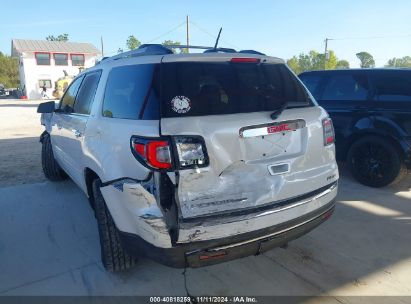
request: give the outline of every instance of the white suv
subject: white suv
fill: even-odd
[[[137,256],[144,256],[173,267],[197,267],[261,253],[303,235],[327,219],[333,213],[339,175],[335,155],[333,126],[325,110],[318,106],[312,96],[282,60],[252,51],[207,48],[205,53],[175,54],[168,48],[158,45],[143,45],[139,49],[108,58],[77,76],[57,106],[54,102],[42,103],[38,109],[46,130],[41,136],[43,169],[47,178],[54,181],[63,179],[67,175],[86,193],[95,212],[100,235],[102,262],[108,271],[122,271],[132,266]]]

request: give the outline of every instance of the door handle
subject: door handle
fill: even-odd
[[[82,136],[82,134],[79,130],[75,130],[73,129],[72,131],[74,134],[76,138],[78,138]]]

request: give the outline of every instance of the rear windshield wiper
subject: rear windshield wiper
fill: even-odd
[[[271,119],[276,120],[282,113],[287,107],[288,106],[288,102],[284,102],[279,109],[276,110],[270,115]]]

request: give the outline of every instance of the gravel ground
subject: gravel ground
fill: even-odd
[[[42,172],[40,156],[41,152],[41,145],[38,138],[45,128],[40,125],[40,115],[35,112],[40,101],[14,100],[0,100],[0,187],[4,186],[38,182],[44,181],[45,178]]]

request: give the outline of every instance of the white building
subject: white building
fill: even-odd
[[[28,40],[12,39],[12,56],[19,58],[19,64],[20,86],[29,99],[36,99],[41,97],[41,92],[44,85],[47,89],[47,95],[52,99],[52,94],[55,89],[55,82],[60,78],[65,77],[65,72],[70,76],[75,76],[83,69],[94,66],[96,62],[96,58],[100,55],[100,51],[93,45],[89,43],[61,42],[36,40]]]

